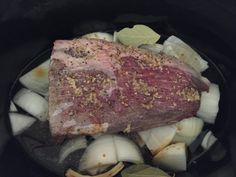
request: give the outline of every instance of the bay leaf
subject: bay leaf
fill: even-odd
[[[138,165],[133,165],[129,167],[121,172],[122,177],[171,177],[168,174],[161,170],[162,169],[157,168],[144,164],[136,164]]]
[[[128,46],[132,46],[137,47],[143,44],[154,44],[160,39],[160,35],[147,26],[145,25],[137,24],[139,25],[134,25],[133,28],[125,28],[119,31],[116,35],[117,35],[117,39],[123,44]]]

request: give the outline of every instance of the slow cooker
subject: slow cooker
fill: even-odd
[[[209,151],[203,154],[198,154],[187,171],[175,174],[177,177],[224,176],[231,177],[235,176],[236,160],[236,133],[235,128],[236,122],[235,118],[236,90],[236,79],[235,75],[236,67],[236,50],[235,45],[236,37],[235,33],[236,29],[236,2],[230,0],[224,1],[205,1],[201,0],[197,1],[151,0],[142,1],[128,0],[124,1],[112,0],[108,1],[102,0],[63,0],[59,1],[51,0],[38,0],[34,1],[28,0],[2,0],[0,3],[0,56],[2,62],[0,72],[1,81],[0,88],[1,99],[0,102],[0,177],[43,177],[50,177],[59,175],[36,159],[31,156],[29,151],[12,135],[8,117],[8,112],[11,98],[15,88],[17,79],[22,72],[49,57],[53,42],[57,39],[71,39],[90,32],[99,31],[109,32],[136,24],[144,24],[155,29],[164,36],[176,35],[180,37],[189,44],[204,57],[208,59],[217,72],[217,76],[213,73],[207,73],[220,82],[220,86],[224,88],[220,114],[221,119],[217,121],[213,128],[219,142],[214,145]]]

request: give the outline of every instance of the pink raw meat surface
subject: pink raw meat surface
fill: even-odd
[[[49,73],[49,117],[50,129],[53,136],[72,136],[80,134],[93,134],[105,132],[112,133],[122,131],[127,132],[144,130],[150,128],[173,123],[182,119],[195,115],[199,108],[200,100],[200,92],[208,90],[208,86],[202,82],[198,73],[189,66],[184,64],[173,57],[163,54],[155,55],[140,49],[125,46],[121,44],[94,39],[81,38],[72,40],[59,40],[55,42],[51,58]]]

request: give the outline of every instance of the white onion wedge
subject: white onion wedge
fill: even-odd
[[[19,79],[20,83],[27,88],[36,92],[40,94],[45,95],[48,91],[48,87],[49,83],[48,78],[48,71],[50,60],[48,60],[46,61],[35,68],[24,75]]]
[[[43,97],[38,94],[33,92],[33,91],[23,88],[21,90],[17,92],[13,99],[14,103],[30,114],[34,116],[40,120],[41,121],[45,121],[47,120],[48,110],[48,103]]]
[[[218,110],[219,112],[219,107],[220,93],[219,86],[215,84],[211,83],[213,84],[210,84],[209,91],[207,92],[202,92],[201,94],[200,107],[197,113],[197,116],[203,119],[203,121],[209,123],[214,124],[215,120],[217,116]]]
[[[202,148],[204,148],[206,150],[210,148],[217,140],[217,139],[210,130],[205,136],[201,144]]]
[[[163,49],[163,45],[161,44],[155,43],[157,44],[145,44],[140,46],[140,48],[147,50],[156,54],[160,53]]]
[[[117,160],[120,161],[135,163],[143,163],[143,159],[141,154],[137,145],[129,139],[121,136],[113,136],[116,149],[117,156]]]
[[[102,174],[96,175],[97,176],[82,175],[75,171],[71,169],[68,169],[65,175],[67,177],[112,177],[119,173],[124,167],[124,164],[121,162],[120,162],[116,165],[110,170]]]
[[[93,175],[98,172],[102,172],[103,171],[100,169],[105,169],[110,166],[115,164],[119,161],[125,161],[135,163],[143,163],[143,159],[140,152],[138,148],[132,141],[127,138],[121,136],[115,135],[102,135],[89,145],[80,159],[79,168],[80,171],[86,171]]]
[[[113,137],[112,135],[103,135],[105,136],[101,136],[98,138],[87,147],[85,151],[80,160],[79,166],[79,170],[82,171],[88,171],[91,169],[93,169],[99,167],[99,168],[104,166],[105,165],[113,165],[117,163],[117,159],[116,150],[114,142]]]
[[[177,128],[176,134],[175,135],[173,139],[173,142],[183,142],[187,144],[185,145],[190,145],[196,138],[200,133],[203,127],[204,123],[201,119],[195,117],[191,117],[191,118],[184,119],[179,122],[176,124]]]
[[[18,135],[20,134],[31,126],[36,120],[36,119],[30,116],[25,115],[17,113],[9,113],[9,116],[12,130],[13,134],[14,135]]]
[[[84,37],[98,39],[102,39],[107,41],[111,41],[109,42],[113,41],[113,35],[112,35],[108,33],[100,32],[95,32],[87,34],[86,34],[81,37]]]
[[[11,101],[10,103],[10,107],[9,111],[12,112],[17,112],[18,111],[14,103]]]
[[[164,148],[171,143],[171,142],[175,135],[176,131],[176,126],[174,125],[167,125],[169,126],[164,126],[150,129],[145,131],[139,132],[139,134],[142,139],[146,144],[149,149],[152,153],[154,155],[161,151]]]
[[[65,144],[62,145],[59,155],[59,163],[62,163],[68,155],[80,149],[83,149],[87,147],[87,141],[85,137],[80,137],[82,136],[78,137],[77,137],[73,139],[68,140]]]
[[[175,143],[177,144],[172,144],[169,146],[168,146],[158,153],[153,159],[153,163],[165,169],[176,171],[185,171],[187,167],[186,168],[187,164],[186,165],[187,158],[186,147],[184,143]]]
[[[182,61],[187,64],[193,67],[196,71],[201,72],[205,71],[208,67],[208,62],[202,59],[200,55],[196,52],[188,45],[180,39],[175,36],[172,35],[164,42],[163,47],[163,52],[169,55],[170,55],[174,56]]]

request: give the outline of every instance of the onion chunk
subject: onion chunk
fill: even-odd
[[[62,163],[67,156],[73,152],[87,147],[87,142],[85,137],[76,137],[76,138],[68,140],[65,144],[63,144],[59,154],[59,163]]]
[[[176,126],[174,125],[168,125],[170,126],[165,126],[154,128],[140,132],[139,133],[139,134],[142,139],[146,144],[149,149],[152,153],[154,155],[161,151],[164,148],[171,143],[171,142],[175,135],[176,131]]]
[[[153,162],[155,165],[159,165],[161,167],[165,169],[176,171],[185,171],[187,167],[187,158],[186,147],[184,143],[177,143],[166,147],[153,158]]]
[[[219,105],[220,95],[219,86],[215,84],[211,83],[208,92],[202,92],[201,94],[200,107],[197,113],[197,116],[203,119],[203,121],[209,123],[214,124],[217,116],[217,114],[219,110]]]
[[[50,60],[48,60],[46,61],[35,68],[24,75],[19,79],[20,83],[27,88],[36,92],[43,95],[47,94],[48,90],[49,83],[48,78],[48,72]]]
[[[48,103],[43,97],[38,94],[33,92],[33,91],[23,88],[21,90],[17,92],[13,99],[14,103],[30,114],[34,116],[40,120],[41,121],[45,121],[47,120],[48,110]]]
[[[103,171],[100,169],[105,169],[109,166],[116,164],[119,161],[125,161],[133,163],[143,163],[143,159],[139,150],[137,146],[132,141],[125,137],[117,135],[102,135],[99,137],[88,146],[85,151],[80,160],[79,166],[79,170],[82,171],[86,171],[93,175],[97,173]]]
[[[17,112],[18,111],[14,103],[11,101],[10,103],[10,107],[9,111],[12,112]]]
[[[202,129],[204,124],[202,120],[198,118],[194,117],[189,118],[185,119],[184,119],[176,124],[177,128],[177,131],[173,139],[173,142],[183,142],[189,145],[195,140],[200,133]]]
[[[210,148],[217,140],[217,139],[210,130],[205,136],[201,144],[202,148],[206,150]]]
[[[188,45],[180,39],[175,36],[172,35],[164,42],[163,47],[164,45],[163,52],[169,55],[174,56],[185,63],[193,67],[196,71],[201,72],[205,71],[208,67],[208,62],[202,59],[200,55],[196,52]]]
[[[12,130],[13,134],[13,135],[17,135],[21,134],[21,133],[29,128],[36,120],[36,119],[30,116],[25,115],[17,113],[9,113],[9,116]]]

